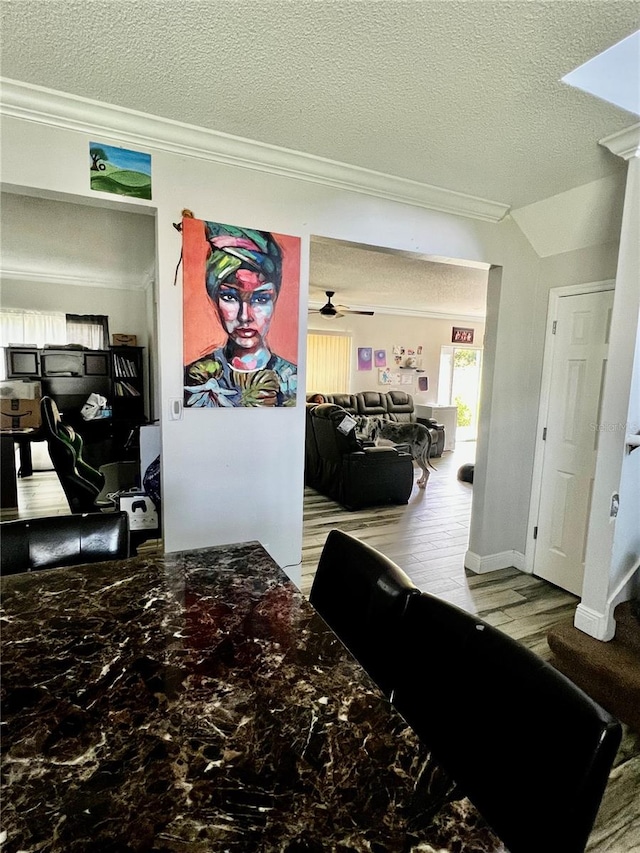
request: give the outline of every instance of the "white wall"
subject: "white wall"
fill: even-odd
[[[109,334],[120,332],[137,335],[137,345],[146,347],[148,343],[146,292],[141,290],[135,291],[98,287],[43,283],[38,281],[16,280],[2,277],[1,303],[3,307],[43,311],[63,311],[67,313],[90,314],[103,314],[109,317]]]
[[[328,321],[318,320],[312,315],[309,320],[309,331],[346,331],[352,336],[351,373],[349,392],[354,393],[362,391],[383,391],[391,389],[403,390],[412,395],[418,392],[418,376],[428,376],[429,388],[424,402],[436,403],[438,398],[438,382],[441,347],[451,345],[452,326],[475,329],[474,346],[482,347],[485,327],[484,321],[473,322],[466,319],[462,320],[392,315],[378,312],[372,317],[356,315],[346,315],[342,318]],[[422,364],[423,374],[418,374],[413,371],[401,371],[402,375],[411,378],[411,384],[379,385],[378,380],[378,369],[374,367],[369,371],[357,370],[357,347],[371,347],[375,350],[386,349],[386,360],[389,367],[396,370],[392,350],[394,344],[415,348],[422,345]]]
[[[157,210],[158,256],[158,338],[162,429],[165,542],[168,551],[257,538],[282,566],[295,566],[301,559],[304,425],[303,386],[297,408],[276,410],[205,410],[184,412],[184,420],[172,421],[168,415],[170,398],[182,398],[182,287],[174,285],[174,273],[180,254],[180,237],[172,225],[186,206],[198,217],[298,235],[302,238],[299,374],[304,375],[309,236],[313,235],[504,266],[500,281],[489,288],[485,370],[489,390],[483,406],[487,427],[479,437],[474,494],[479,496],[472,533],[474,549],[480,556],[524,550],[543,336],[536,327],[539,259],[511,219],[498,224],[443,213],[264,170],[225,165],[207,156],[206,150],[155,141],[155,146],[138,141],[137,147],[152,151],[153,201],[145,204]],[[74,121],[43,124],[8,115],[3,121],[3,180],[12,185],[87,196],[87,144],[93,140],[124,144],[115,132],[108,138],[104,107],[100,107],[103,130],[98,134],[89,114],[76,118],[79,107],[74,103]],[[124,139],[133,141],[133,131]]]

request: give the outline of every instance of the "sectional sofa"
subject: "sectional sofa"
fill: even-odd
[[[386,503],[406,504],[413,488],[414,472],[412,457],[404,447],[379,446],[358,439],[353,421],[349,422],[348,415],[384,416],[391,420],[411,422],[416,420],[411,396],[405,392],[364,392],[353,395],[338,394],[321,396],[328,402],[316,403],[318,394],[310,394],[307,399],[305,450],[305,483],[350,510]],[[444,444],[444,427],[433,420],[425,423],[431,430],[437,456],[441,455]]]

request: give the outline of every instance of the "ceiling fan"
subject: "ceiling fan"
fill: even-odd
[[[319,309],[309,309],[309,313],[315,314],[316,313],[328,318],[340,318],[344,316],[344,314],[355,314],[373,316],[375,312],[371,311],[350,310],[347,306],[338,305],[334,305],[330,299],[335,295],[334,291],[325,291],[327,298],[327,303]]]

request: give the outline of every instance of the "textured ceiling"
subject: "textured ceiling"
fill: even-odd
[[[622,162],[596,144],[598,139],[633,123],[635,116],[558,82],[562,76],[639,28],[640,2],[628,0],[442,0],[181,0],[2,0],[2,76],[313,154],[520,207],[624,168]]]
[[[483,318],[486,312],[487,270],[428,261],[419,256],[398,252],[383,251],[335,240],[312,238],[310,257],[310,303],[318,307],[326,302],[325,290],[335,291],[332,303],[345,305],[351,308],[378,309],[392,308],[425,313]]]

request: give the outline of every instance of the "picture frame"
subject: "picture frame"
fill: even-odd
[[[474,341],[474,329],[472,328],[452,327],[452,335],[451,339],[452,343],[457,343],[472,344]]]

